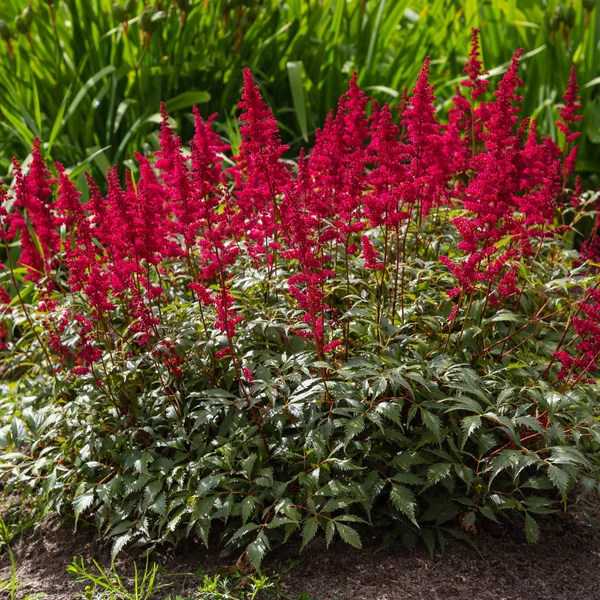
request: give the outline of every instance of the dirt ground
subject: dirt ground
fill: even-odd
[[[422,550],[411,553],[400,547],[377,552],[378,539],[363,539],[364,549],[356,550],[340,542],[326,550],[323,539],[316,540],[299,558],[297,545],[292,544],[272,553],[265,565],[266,573],[272,573],[298,561],[281,579],[282,592],[295,600],[303,591],[317,600],[600,600],[600,535],[584,516],[581,508],[570,513],[553,515],[543,520],[541,540],[537,545],[528,545],[519,527],[489,527],[472,538],[484,558],[461,542],[450,542],[443,556],[437,555],[433,560]],[[13,547],[21,586],[18,597],[44,592],[46,600],[71,600],[79,597],[84,588],[65,571],[75,555],[95,558],[105,565],[109,563],[108,549],[95,540],[93,530],[80,528],[75,533],[72,524],[50,520],[36,532],[15,543]],[[175,585],[159,596],[192,593],[199,584],[198,571],[210,573],[232,566],[237,558],[223,559],[206,551],[201,544],[188,543],[174,550],[158,550],[151,556],[170,573],[178,573],[172,580]],[[7,552],[0,555],[0,581],[10,575]],[[121,555],[117,566],[126,571],[135,555]],[[587,507],[585,511],[600,522],[599,507]]]

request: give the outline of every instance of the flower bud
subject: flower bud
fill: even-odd
[[[5,21],[0,19],[0,36],[1,36],[3,40],[8,41],[12,38],[12,33],[8,25]]]
[[[597,1],[598,0],[583,0],[582,5],[583,3],[583,8],[587,11],[591,11],[596,7]]]
[[[571,5],[567,10],[565,16],[565,25],[570,29],[574,27],[576,19],[576,12],[574,7],[572,3]]]
[[[124,7],[125,12],[129,15],[133,14],[135,10],[137,7],[137,0],[126,0]]]
[[[192,7],[192,5],[191,0],[177,0],[177,3],[181,11],[185,13],[189,13]]]
[[[22,34],[26,34],[28,31],[28,27],[24,19],[21,15],[17,15],[14,20],[15,22],[15,27],[18,32]]]
[[[33,11],[30,5],[29,4],[22,12],[22,17],[28,29],[30,28],[33,20]]]
[[[141,14],[140,22],[140,26],[143,32],[148,33],[152,33],[157,28],[157,23],[152,19],[157,12],[157,8],[151,5],[147,5]]]
[[[115,19],[116,22],[121,23],[126,21],[127,20],[127,16],[125,11],[123,7],[119,4],[115,2],[113,5],[113,15]]]

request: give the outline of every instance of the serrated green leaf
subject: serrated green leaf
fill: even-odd
[[[415,512],[417,504],[416,499],[412,491],[404,486],[396,484],[393,484],[390,492],[390,499],[395,508],[406,516],[418,527],[418,524],[415,517]]]
[[[359,535],[357,531],[351,527],[343,524],[335,520],[335,525],[338,532],[340,536],[343,541],[358,549],[362,548],[362,544]]]
[[[428,481],[430,485],[434,485],[449,475],[452,465],[449,463],[438,463],[433,465],[428,469],[427,474]]]
[[[461,423],[461,427],[464,433],[465,437],[463,441],[463,447],[467,440],[475,431],[481,427],[482,423],[481,419],[479,415],[471,415],[462,419]]]
[[[547,473],[550,480],[560,492],[563,499],[565,498],[567,493],[570,481],[570,475],[555,465],[551,464],[548,464]]]
[[[247,496],[241,504],[241,512],[244,524],[246,523],[255,509],[256,499],[252,496]]]
[[[441,419],[436,415],[432,413],[421,408],[420,412],[424,425],[433,433],[437,436],[440,432],[441,428]]]
[[[132,533],[127,533],[120,536],[115,539],[112,546],[111,555],[111,559],[114,563],[116,557],[125,547],[129,543],[133,537]]]
[[[269,547],[268,539],[262,530],[257,537],[247,548],[248,557],[253,567],[258,571],[260,571],[260,565]]]
[[[165,493],[161,492],[156,498],[153,503],[149,506],[149,510],[150,510],[162,516],[166,516],[166,509],[167,505]]]
[[[318,528],[318,522],[317,517],[311,517],[305,521],[302,531],[302,538],[301,551],[305,548],[308,543],[313,539],[317,532]]]
[[[499,523],[499,521],[496,516],[494,512],[490,507],[484,505],[480,505],[482,506],[479,506],[479,511],[482,515],[491,520],[497,523]]]
[[[531,543],[535,543],[538,541],[540,533],[539,528],[535,520],[531,517],[529,513],[526,513],[525,518],[525,530],[527,541]]]
[[[80,514],[89,508],[92,504],[94,500],[94,488],[90,488],[75,497],[73,501],[73,505],[76,521]]]
[[[328,549],[332,541],[335,533],[335,525],[334,523],[331,519],[327,524],[325,531],[326,539],[326,545]]]

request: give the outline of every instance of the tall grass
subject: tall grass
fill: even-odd
[[[424,57],[432,57],[432,80],[441,104],[452,95],[466,57],[471,26],[482,29],[483,56],[492,78],[502,73],[515,46],[525,47],[524,68],[527,86],[524,111],[535,116],[544,132],[555,137],[555,110],[571,65],[576,63],[588,118],[578,168],[589,175],[597,172],[600,137],[600,101],[597,93],[600,82],[600,31],[599,10],[585,10],[592,3],[579,1],[560,9],[558,0],[290,0],[286,2],[238,0],[154,0],[160,10],[152,20],[141,14],[152,9],[138,0],[127,24],[119,21],[109,0],[34,0],[30,35],[19,34],[10,44],[0,49],[0,114],[4,134],[0,137],[0,169],[6,172],[11,155],[25,157],[36,134],[46,144],[46,154],[70,164],[77,172],[87,167],[100,171],[128,156],[130,148],[153,142],[149,137],[162,99],[176,118],[198,102],[205,113],[220,112],[221,122],[227,125],[240,90],[242,68],[248,65],[259,78],[268,101],[274,108],[287,141],[295,149],[309,139],[346,87],[351,70],[360,72],[359,84],[377,99],[397,103],[405,86],[412,86]],[[27,6],[27,0],[4,0],[0,7],[0,16],[15,33],[14,17]],[[154,27],[151,36],[142,30]]]

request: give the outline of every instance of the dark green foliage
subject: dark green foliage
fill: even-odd
[[[543,254],[538,271],[530,273],[520,315],[503,311],[480,321],[480,306],[459,318],[449,339],[444,339],[449,305],[433,283],[449,278],[442,265],[429,261],[413,268],[406,294],[411,300],[404,325],[394,325],[384,317],[378,327],[372,293],[361,281],[361,269],[351,272],[351,306],[341,320],[350,319],[349,360],[340,353],[326,362],[318,361],[311,345],[292,333],[289,323],[298,319],[285,304],[285,272],[270,284],[278,291],[265,306],[262,281],[248,264],[232,288],[246,322],[235,344],[255,376],[251,389],[252,404],[260,407],[263,437],[253,421],[227,361],[215,361],[213,345],[223,335],[213,330],[207,343],[197,306],[183,301],[171,287],[172,303],[163,308],[164,325],[172,331],[175,352],[190,361],[179,384],[168,380],[170,372],[153,361],[149,350],[129,358],[112,355],[110,381],[98,388],[91,375],[79,377],[75,386],[66,379],[30,379],[4,386],[5,406],[14,414],[0,430],[0,442],[7,452],[1,460],[5,487],[44,497],[49,509],[91,518],[112,542],[114,554],[130,544],[151,545],[197,535],[207,544],[212,531],[220,533],[226,548],[246,548],[250,562],[257,567],[266,553],[293,535],[300,535],[304,547],[321,531],[329,544],[336,536],[355,547],[362,545],[355,526],[366,523],[391,528],[387,543],[399,537],[409,545],[421,537],[430,549],[448,534],[462,535],[481,519],[502,520],[504,515],[521,518],[530,542],[540,535],[535,517],[557,510],[576,490],[596,490],[599,432],[595,386],[588,385],[561,392],[541,378],[566,316],[554,312],[569,300],[564,289],[590,285],[594,277],[566,278],[558,266],[555,279],[543,286],[538,278],[544,268]],[[524,343],[534,322],[505,346],[499,343],[547,293],[553,294],[539,320],[546,332]],[[118,407],[107,400],[106,385],[122,401]],[[35,371],[35,366],[14,362],[9,369]],[[22,343],[37,353],[35,340],[25,333]],[[431,353],[444,343],[448,351]],[[546,426],[536,415],[546,414]],[[482,355],[482,347],[496,346]]]

